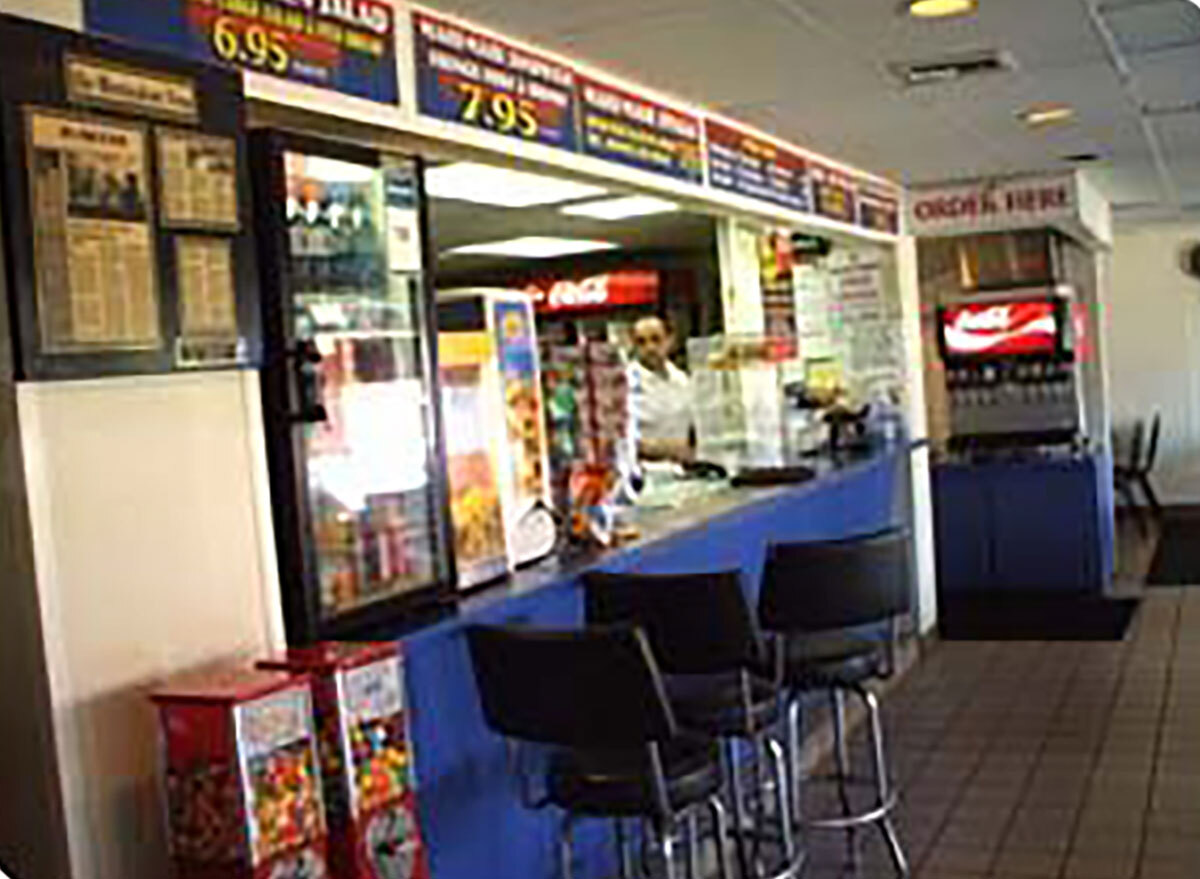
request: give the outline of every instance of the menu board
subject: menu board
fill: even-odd
[[[395,43],[395,10],[391,3],[380,0],[164,0],[140,3],[129,0],[87,0],[85,4],[87,29],[201,61],[257,71],[385,103],[398,103],[399,97]]]
[[[216,137],[178,130],[159,130],[157,134],[161,207],[163,223],[169,226],[225,229],[235,231],[239,228],[238,210],[236,142],[231,138]]]
[[[796,152],[759,137],[741,131],[711,119],[705,119],[705,126],[710,184],[716,188],[768,201],[802,212],[812,211],[812,202],[807,160]]]
[[[158,348],[161,342],[147,138],[145,127],[70,112],[30,109],[26,111],[37,280],[38,319],[43,349],[55,353]]]
[[[814,204],[816,213],[827,218],[848,223],[855,223],[857,219],[857,207],[856,188],[854,179],[847,173],[821,165],[814,165],[812,169]]]
[[[593,156],[699,183],[703,178],[699,119],[694,115],[676,110],[581,76],[579,84],[581,151]]]
[[[895,191],[887,190],[878,186],[864,185],[859,188],[858,196],[860,224],[865,228],[885,233],[898,234],[900,227],[900,204],[898,196]]]
[[[418,109],[425,115],[569,150],[576,149],[575,106],[576,87],[574,71],[562,65],[448,21],[419,12],[413,12],[414,51],[416,56]]]

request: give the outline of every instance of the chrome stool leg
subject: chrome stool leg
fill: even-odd
[[[897,874],[902,877],[908,877],[910,872],[907,860],[890,815],[893,797],[884,748],[882,720],[877,695],[864,688],[860,688],[859,693],[868,711],[874,761],[874,768],[879,808],[888,810],[879,822],[880,829]]]
[[[619,873],[620,879],[633,879],[633,865],[630,855],[629,844],[626,836],[624,818],[614,818],[615,838],[617,852]]]
[[[560,851],[560,866],[562,879],[573,879],[573,852],[572,837],[573,817],[568,813],[561,824],[559,841]]]
[[[744,796],[737,740],[727,737],[723,743],[731,806],[733,839],[740,875],[746,879],[753,876],[750,854],[746,844],[744,814]]]
[[[709,801],[709,808],[712,814],[719,879],[730,879],[729,863],[727,850],[729,825],[727,811],[719,796],[714,796]]]

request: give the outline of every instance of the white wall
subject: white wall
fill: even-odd
[[[145,694],[163,676],[215,659],[278,649],[283,642],[257,377],[254,372],[223,372],[20,385],[19,405],[40,600],[73,876],[79,879],[159,879],[167,874],[158,788],[156,721]]]
[[[12,14],[53,24],[67,28],[82,29],[83,11],[83,0],[0,0],[0,12]]]
[[[1186,246],[1200,243],[1200,223],[1118,226],[1111,264],[1111,282],[1105,328],[1114,427],[1118,430],[1138,417],[1150,418],[1156,410],[1163,415],[1163,436],[1155,482],[1165,503],[1200,503],[1200,280],[1187,276],[1180,268],[1181,253]]]

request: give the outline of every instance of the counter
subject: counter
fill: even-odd
[[[584,622],[580,574],[590,569],[663,573],[740,568],[749,600],[755,602],[767,543],[839,538],[906,524],[909,506],[909,446],[896,446],[839,466],[826,466],[814,480],[795,486],[766,489],[728,489],[679,511],[645,511],[638,516],[643,537],[634,543],[580,561],[552,561],[518,574],[512,581],[464,602],[458,615],[404,638],[422,828],[430,852],[433,879],[477,879],[488,876],[551,879],[558,876],[557,842],[560,814],[552,810],[530,811],[520,804],[504,741],[487,729],[479,704],[463,629],[474,624],[520,624],[575,628]],[[602,821],[579,822],[575,834],[578,879],[614,874],[610,825]]]

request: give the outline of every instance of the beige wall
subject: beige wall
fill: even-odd
[[[156,724],[145,693],[163,675],[213,659],[241,653],[257,654],[282,644],[282,624],[271,534],[257,375],[249,371],[21,385],[19,402],[40,601],[73,872],[76,879],[161,879],[166,873],[157,788]]]
[[[1184,274],[1179,264],[1185,248],[1200,243],[1200,223],[1164,223],[1118,228],[1111,263],[1111,287],[1105,325],[1113,422],[1118,431],[1135,419],[1161,412],[1163,419],[1162,447],[1155,482],[1165,502],[1200,504],[1200,280]]]
[[[0,0],[0,12],[40,20],[66,28],[82,29],[83,7],[81,0]]]

